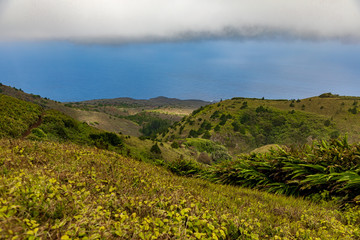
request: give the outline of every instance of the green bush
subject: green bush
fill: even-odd
[[[170,162],[167,167],[170,171],[180,176],[188,176],[188,177],[192,176],[196,176],[202,173],[203,171],[202,167],[196,162],[191,160],[177,159],[177,160]]]
[[[109,132],[103,132],[105,133],[91,134],[88,136],[93,140],[93,144],[98,147],[101,148],[105,149],[109,149],[109,146],[119,147],[121,148],[124,146],[123,139],[118,136],[117,134]]]
[[[211,137],[211,135],[209,131],[205,131],[202,137],[204,139],[210,139]]]
[[[173,141],[175,142],[172,142],[171,147],[175,149],[178,149],[180,146],[178,142],[177,141]]]
[[[212,126],[210,122],[206,120],[201,124],[201,128],[205,129],[206,130],[211,130]]]
[[[190,130],[188,137],[191,138],[191,137],[195,138],[199,136],[197,135],[199,135],[197,131],[193,130]]]
[[[161,154],[161,150],[156,142],[151,148],[150,151],[151,152],[155,154]]]
[[[357,106],[352,107],[354,108],[349,108],[348,111],[353,114],[357,114],[358,112]]]
[[[159,134],[165,131],[171,126],[171,122],[169,120],[159,119],[154,119],[144,125],[140,131],[146,136],[148,136],[154,138],[156,137],[156,134]]]
[[[231,157],[229,154],[227,149],[223,146],[212,141],[207,139],[193,138],[188,138],[184,144],[188,147],[193,147],[199,152],[205,152],[210,154],[214,162],[217,162],[231,159]]]

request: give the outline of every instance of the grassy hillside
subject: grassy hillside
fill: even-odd
[[[135,122],[113,116],[112,112],[102,112],[97,109],[90,111],[87,109],[79,109],[70,107],[65,104],[42,97],[38,95],[25,93],[20,89],[15,88],[0,84],[0,93],[9,96],[28,102],[34,103],[40,106],[45,109],[50,109],[57,110],[79,121],[88,123],[90,125],[99,129],[107,131],[119,133],[120,132],[127,135],[136,136],[140,136],[141,134],[139,131],[140,127]]]
[[[147,161],[154,161],[154,160],[171,162],[175,159],[181,158],[190,159],[197,152],[180,149],[176,150],[168,144],[161,144],[161,154],[155,154],[150,151],[155,142],[147,140],[142,140],[133,137],[129,137],[129,135],[139,136],[141,134],[139,130],[141,128],[135,122],[146,125],[158,121],[159,117],[146,114],[141,114],[135,115],[133,121],[126,119],[120,119],[127,125],[121,125],[126,131],[120,131],[118,119],[114,117],[109,116],[104,113],[75,110],[71,109],[73,113],[82,112],[76,117],[84,121],[79,121],[57,110],[47,107],[44,109],[36,104],[0,94],[0,137],[6,137],[10,138],[17,137],[25,137],[32,140],[43,141],[71,142],[79,144],[94,145],[101,148],[110,149],[123,152],[136,158]],[[10,91],[18,92],[22,96],[32,96],[21,91],[12,88],[6,87]],[[150,132],[157,130],[152,128],[151,125],[144,129]],[[102,129],[109,129],[107,133],[95,128],[101,126]],[[122,133],[120,134],[114,134],[109,132]]]
[[[265,154],[241,155],[237,160],[230,156],[228,149],[219,143],[225,144],[234,152],[274,142],[281,143],[302,143],[315,138],[338,135],[335,120],[324,114],[317,114],[293,109],[299,101],[289,101],[291,110],[275,106],[276,101],[271,101],[269,105],[263,104],[268,100],[240,99],[230,100],[201,108],[160,136],[173,141],[167,142],[127,136],[103,131],[89,126],[105,124],[106,120],[100,123],[89,116],[104,116],[112,120],[119,119],[104,112],[87,111],[69,108],[59,103],[44,99],[49,103],[42,106],[0,94],[0,137],[12,138],[22,137],[22,139],[0,139],[0,239],[20,238],[25,239],[238,239],[360,239],[360,208],[356,205],[359,200],[359,146],[336,140],[330,143],[325,142],[302,149],[275,150]],[[150,136],[170,121],[158,117],[157,113],[142,112],[131,117]],[[224,184],[239,185],[281,194],[307,197],[314,202],[291,197],[277,196],[264,192],[210,183],[211,181]],[[357,119],[357,103],[352,103],[350,110],[344,113]],[[40,98],[6,87],[22,96],[43,101]],[[84,118],[83,122],[72,118],[71,114],[79,114]],[[174,176],[167,169],[179,175],[194,176],[199,178],[186,178]],[[71,112],[70,116],[62,112]]]
[[[358,123],[360,120],[360,113],[357,112],[357,98],[351,97],[342,97],[331,95],[328,97],[317,97],[301,100],[273,100],[236,98],[205,106],[197,110],[170,129],[168,133],[160,136],[157,138],[167,141],[172,141],[177,139],[194,138],[200,138],[209,139],[225,146],[234,154],[249,152],[254,149],[269,144],[283,144],[287,145],[296,144],[303,144],[311,141],[315,139],[324,139],[335,138],[341,135],[347,134],[351,143],[360,140],[360,128]]]
[[[8,96],[0,94],[0,137],[21,137],[27,130],[32,125],[36,123],[41,115],[42,111],[41,107],[35,104],[27,102]]]
[[[22,239],[73,239],[78,238],[101,239],[358,239],[360,235],[359,222],[360,213],[358,207],[341,212],[336,210],[337,206],[330,203],[318,205],[303,200],[234,187],[214,184],[201,180],[174,176],[162,168],[127,158],[112,152],[69,144],[45,143],[16,140],[0,140],[0,238],[9,239],[16,237]]]
[[[136,123],[127,119],[115,117],[111,115],[101,112],[92,111],[88,111],[77,109],[71,109],[71,111],[63,111],[68,115],[78,120],[78,121],[85,122],[91,126],[99,129],[111,132],[120,133],[120,132],[125,135],[139,136],[142,134],[138,131],[140,130],[140,126]]]
[[[107,131],[133,136],[142,136],[140,129],[146,124],[150,122],[148,121],[139,125],[138,116],[145,115],[154,119],[168,121],[171,123],[181,120],[182,117],[189,114],[196,109],[209,103],[208,102],[197,100],[182,100],[171,98],[160,97],[147,100],[139,100],[128,98],[107,99],[84,101],[85,102],[62,103],[45,98],[38,95],[25,93],[20,89],[3,85],[0,82],[0,93],[20,99],[25,101],[34,103],[45,109],[52,109],[57,110],[79,121],[84,122],[96,128]]]
[[[127,135],[136,136],[144,135],[148,137],[153,136],[160,131],[157,129],[165,129],[173,123],[178,121],[196,109],[209,103],[208,102],[197,100],[181,100],[173,98],[159,97],[146,100],[139,100],[128,98],[102,99],[67,103],[64,105],[75,109],[80,113],[81,119],[89,119],[89,115],[101,115],[106,116],[119,122],[118,126],[122,126],[122,132]],[[99,123],[98,126],[102,129],[109,131],[115,131],[115,127],[109,128],[110,127],[105,128],[102,119],[99,121],[92,121]]]

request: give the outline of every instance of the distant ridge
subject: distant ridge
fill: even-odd
[[[122,106],[124,105],[132,107],[173,107],[194,108],[198,108],[212,103],[201,100],[191,99],[183,100],[175,98],[170,98],[162,96],[153,98],[147,99],[136,99],[125,97],[116,98],[110,99],[101,99],[89,100],[77,102],[70,102],[72,103],[76,103],[88,105],[98,105],[98,104],[118,106]]]

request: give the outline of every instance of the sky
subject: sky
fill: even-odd
[[[162,0],[0,0],[0,82],[37,94],[61,101],[73,101],[100,98],[124,97],[145,98],[160,96],[214,100],[235,97],[300,98],[313,96],[330,91],[344,95],[359,95],[360,83],[360,0]]]

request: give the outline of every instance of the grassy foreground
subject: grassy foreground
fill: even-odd
[[[360,239],[360,210],[356,208],[340,212],[334,204],[316,205],[310,202],[290,197],[278,196],[253,190],[214,184],[202,180],[175,176],[163,168],[126,158],[113,152],[70,144],[46,143],[18,140],[4,140],[0,141],[0,239],[7,239],[91,239]]]

